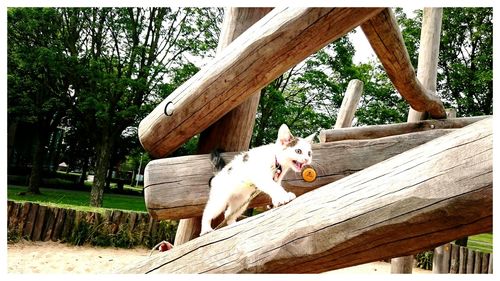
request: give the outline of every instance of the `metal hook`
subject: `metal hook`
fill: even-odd
[[[164,114],[167,116],[172,116],[174,110],[173,106],[174,106],[172,101],[170,101],[165,105]]]

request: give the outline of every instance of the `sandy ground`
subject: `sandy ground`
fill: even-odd
[[[93,273],[102,274],[115,272],[126,265],[131,264],[146,259],[149,255],[150,250],[145,248],[127,249],[108,248],[85,246],[73,246],[66,244],[51,242],[32,242],[25,241],[7,245],[7,273]],[[335,274],[339,273],[344,274],[354,273],[367,274],[377,273],[386,274],[390,274],[390,264],[383,262],[376,262],[328,272],[328,274]],[[413,273],[432,273],[429,271],[413,268]]]

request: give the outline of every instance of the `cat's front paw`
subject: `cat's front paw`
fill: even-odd
[[[279,207],[277,206],[283,205],[287,203],[296,198],[295,194],[291,192],[284,192],[276,195],[272,198],[272,203],[274,207]]]
[[[207,229],[205,229],[201,231],[199,237],[200,235],[200,237],[213,231],[215,231],[211,228]]]

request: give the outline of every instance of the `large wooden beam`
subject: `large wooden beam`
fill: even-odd
[[[361,27],[372,47],[380,60],[393,84],[398,91],[403,97],[415,110],[423,112],[428,111],[432,118],[439,119],[446,118],[445,109],[440,99],[433,93],[425,88],[416,77],[414,69],[411,62],[395,17],[391,9],[388,8],[383,11],[361,25]]]
[[[255,118],[260,96],[260,90],[250,96],[247,100],[228,113],[211,126],[201,133],[198,145],[198,153],[207,153],[216,148],[226,151],[242,151],[248,149],[253,129]],[[225,9],[225,16],[218,45],[217,52],[219,53],[246,30],[272,10],[272,8],[243,8],[231,7]],[[175,240],[175,245],[179,245],[199,236],[201,229],[201,217],[193,217],[180,220],[176,233]]]
[[[199,133],[245,100],[256,91],[265,86],[290,68],[329,43],[339,38],[382,10],[382,8],[276,8],[241,35],[195,75],[172,93],[141,121],[138,132],[142,146],[153,156],[160,157],[168,155],[194,135]]]
[[[320,142],[331,142],[352,139],[369,139],[409,133],[413,132],[440,129],[449,129],[460,128],[492,116],[477,116],[475,117],[467,117],[438,120],[427,120],[416,122],[403,123],[383,125],[377,125],[358,127],[334,129],[330,129],[321,131],[319,136]]]
[[[420,47],[418,59],[417,78],[422,84],[422,87],[433,93],[436,92],[437,72],[439,49],[440,36],[442,13],[442,8],[424,8],[423,13],[423,17],[420,41]],[[405,257],[399,257],[391,260],[391,273],[411,273],[413,265],[413,256],[407,256]],[[421,120],[427,119],[427,112],[421,112],[414,110],[410,105],[407,122],[417,122]]]
[[[146,206],[150,214],[157,219],[176,219],[200,216],[208,199],[209,191],[208,182],[212,174],[212,166],[209,159],[209,155],[196,155],[162,159],[152,161],[145,167],[145,186],[144,193]],[[450,132],[444,129],[369,140],[346,141],[313,145],[313,166],[317,173],[316,181],[310,182],[304,181],[299,173],[289,172],[282,183],[285,189],[300,195],[349,175]],[[271,204],[270,198],[266,194],[261,194],[252,201],[249,207],[265,206]],[[237,153],[223,153],[222,155],[226,162],[230,161]]]
[[[446,135],[345,178],[303,195],[283,206],[241,221],[125,268],[120,272],[129,273],[227,273],[250,272],[313,273],[327,271],[397,256],[413,254],[457,238],[492,230],[493,200],[493,146],[492,117]]]

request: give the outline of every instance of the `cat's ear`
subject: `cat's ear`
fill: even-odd
[[[278,132],[278,136],[277,143],[283,146],[288,145],[286,144],[290,143],[293,138],[293,136],[290,131],[287,125],[286,124],[282,124]]]
[[[311,144],[313,144],[314,140],[316,136],[316,133],[314,133],[310,135],[303,139],[305,140]]]

